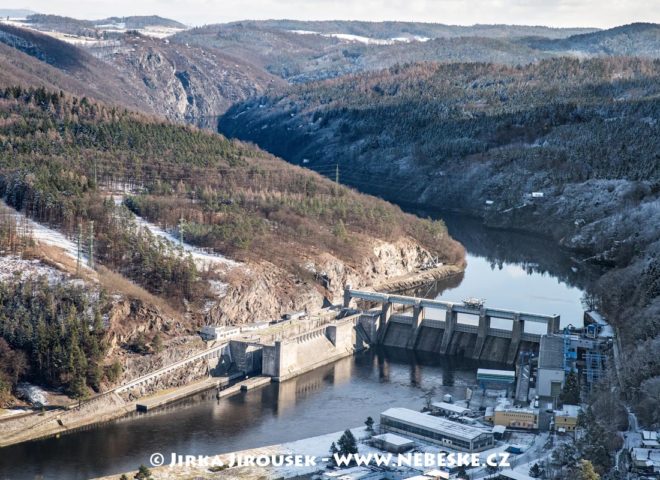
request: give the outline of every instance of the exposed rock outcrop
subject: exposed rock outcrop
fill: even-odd
[[[415,276],[419,273],[423,282],[463,271],[463,265],[446,266],[442,269],[433,269],[436,265],[432,254],[412,239],[403,237],[393,243],[372,239],[371,253],[355,264],[350,264],[325,251],[313,258],[309,258],[305,266],[312,279],[305,281],[267,262],[240,269],[235,269],[229,276],[227,293],[210,311],[207,317],[208,324],[236,324],[274,319],[286,313],[305,310],[312,311],[321,308],[325,300],[335,303],[340,300],[344,287],[350,284],[353,288],[395,286],[397,280],[411,286],[415,281]]]

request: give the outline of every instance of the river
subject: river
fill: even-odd
[[[423,406],[427,392],[431,392],[436,400],[446,392],[463,399],[466,387],[476,383],[476,368],[485,364],[461,359],[416,354],[394,350],[370,350],[280,384],[271,384],[261,389],[218,400],[210,393],[200,394],[147,414],[136,414],[84,431],[0,449],[0,479],[83,479],[137,469],[140,464],[149,464],[149,457],[153,452],[198,455],[222,453],[289,441],[332,432],[362,424],[368,415],[376,418],[380,412],[392,406],[403,406],[418,409]],[[462,242],[468,250],[468,266],[463,275],[418,289],[417,294],[456,301],[469,297],[483,298],[489,306],[543,313],[561,314],[562,324],[580,325],[582,320],[581,295],[593,275],[549,241],[529,235],[485,229],[476,221],[445,216],[452,237]]]

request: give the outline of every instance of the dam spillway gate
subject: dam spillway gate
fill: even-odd
[[[559,332],[560,319],[559,315],[540,314],[451,302],[345,288],[343,308],[351,312],[351,303],[355,300],[378,304],[380,308],[364,310],[357,325],[374,344],[448,355],[457,355],[477,359],[513,364],[520,350],[537,349],[542,335]],[[495,327],[492,323],[507,323],[511,329]],[[408,309],[409,313],[397,311],[397,307],[404,310]],[[474,320],[460,321],[465,318]]]

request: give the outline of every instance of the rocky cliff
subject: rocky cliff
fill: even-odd
[[[206,320],[210,324],[237,324],[279,318],[282,314],[305,310],[312,312],[322,307],[325,301],[335,303],[340,301],[345,286],[350,284],[353,288],[392,286],[399,280],[410,286],[415,284],[417,280],[428,282],[434,279],[460,273],[464,267],[463,263],[441,266],[430,252],[412,239],[405,237],[393,242],[372,239],[370,253],[357,263],[350,263],[324,251],[313,257],[309,256],[303,265],[312,280],[306,281],[266,261],[246,268],[235,268],[228,276],[229,285],[226,294],[210,310]]]
[[[100,47],[89,50],[118,70],[120,74],[137,86],[136,91],[153,112],[172,121],[190,123],[203,128],[215,129],[218,116],[225,112],[233,103],[263,94],[267,88],[282,85],[283,81],[241,59],[228,55],[217,49],[196,47],[164,40],[126,34],[121,39],[121,45],[117,47]]]

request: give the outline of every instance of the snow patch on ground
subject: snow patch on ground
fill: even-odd
[[[231,268],[236,267],[242,264],[219,254],[209,253],[200,248],[196,247],[185,242],[181,244],[180,240],[170,233],[158,226],[137,215],[133,214],[139,226],[147,229],[154,235],[166,240],[176,247],[181,246],[185,252],[191,254],[198,267],[202,268],[208,266],[220,265]],[[123,195],[112,195],[115,205],[119,206],[123,204]]]
[[[361,43],[368,45],[393,45],[397,43],[425,42],[431,39],[430,38],[421,36],[405,37],[395,37],[388,39],[384,39],[368,37],[357,35],[341,33],[323,33],[305,30],[290,30],[288,32],[303,35],[319,35],[325,37],[338,39],[346,42]]]
[[[303,439],[282,444],[281,447],[284,452],[299,455],[309,455],[316,456],[319,462],[321,458],[330,457],[329,453],[332,442],[337,442],[344,432],[340,431],[324,435]],[[310,474],[323,469],[323,465],[318,464],[314,466],[303,467],[299,466],[285,466],[272,468],[273,477],[291,478],[300,475]],[[358,449],[360,454],[374,453],[379,451],[360,442],[361,439],[365,439],[368,435],[365,427],[352,428],[351,431],[358,441]]]
[[[76,243],[66,237],[60,232],[36,222],[30,219],[23,214],[10,207],[4,202],[0,200],[0,211],[12,216],[15,220],[20,229],[25,228],[36,242],[46,245],[57,247],[63,250],[65,254],[75,260],[77,260],[78,252],[78,247]],[[87,264],[87,258],[83,254],[83,263]]]
[[[62,281],[66,279],[67,275],[49,266],[45,265],[38,260],[26,260],[14,255],[0,257],[0,281],[9,281],[13,280],[22,281],[39,277],[46,277],[51,285]]]
[[[46,392],[39,387],[28,383],[20,383],[17,387],[18,396],[23,398],[27,400],[34,405],[47,405],[48,401],[46,397]]]
[[[239,263],[221,255],[206,252],[185,242],[181,243],[175,236],[141,217],[135,215],[138,225],[149,230],[154,235],[165,239],[176,247],[179,246],[183,248],[184,252],[191,254],[198,267],[203,267],[216,264],[221,264],[225,266],[232,267],[240,265]]]

